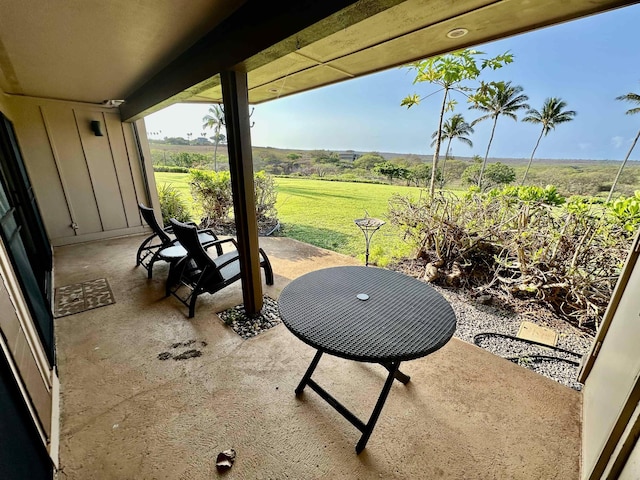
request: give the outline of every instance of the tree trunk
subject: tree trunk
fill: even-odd
[[[441,177],[440,188],[441,190],[444,186],[445,182],[445,172],[446,162],[449,156],[450,145],[453,137],[449,137],[445,154],[445,158],[442,165]]]
[[[495,130],[497,123],[498,116],[496,114],[489,141],[484,160],[483,161],[478,179],[478,186],[481,190],[482,186],[482,179],[484,172],[486,168],[486,165],[490,148],[494,135]]]
[[[623,162],[618,171],[611,188],[606,201],[609,202],[611,199],[616,186],[622,172],[635,146],[640,136],[640,130],[639,130]]]
[[[439,152],[441,143],[442,135],[442,127],[448,93],[448,89],[446,86],[444,89],[444,96],[441,108],[438,127],[435,148],[433,157],[432,168],[430,183],[430,196],[433,197],[435,193],[435,187],[436,171],[439,158]]]
[[[533,160],[534,156],[544,132],[544,125],[534,148],[522,179],[520,185],[523,186]]]
[[[219,122],[214,130],[214,139],[215,137],[214,144],[214,171],[217,172],[217,150],[220,139],[219,135],[220,133],[220,127]]]

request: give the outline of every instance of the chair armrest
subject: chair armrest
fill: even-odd
[[[198,234],[203,233],[209,234],[213,236],[214,240],[218,241],[218,236],[215,234],[211,228],[207,228],[198,230],[197,231]]]
[[[207,244],[205,248],[206,249],[210,248],[212,246],[220,246],[224,243],[232,242],[231,243],[237,248],[238,247],[236,241],[232,238],[227,238],[229,239],[216,240]]]

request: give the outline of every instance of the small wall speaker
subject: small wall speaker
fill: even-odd
[[[90,124],[91,128],[91,129],[95,135],[96,136],[103,136],[102,127],[101,122],[97,120],[92,120]]]

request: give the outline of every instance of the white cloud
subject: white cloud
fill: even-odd
[[[625,139],[621,136],[615,136],[611,138],[611,142],[615,149],[616,148],[620,148],[623,144]]]

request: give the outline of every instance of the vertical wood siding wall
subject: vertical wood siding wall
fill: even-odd
[[[137,210],[137,202],[151,203],[144,180],[142,167],[132,124],[122,123],[117,110],[76,103],[21,97],[10,97],[10,106],[13,112],[12,118],[24,158],[52,245],[56,246],[135,233],[144,232],[144,224]],[[95,136],[89,125],[92,120],[101,121],[103,136]],[[149,185],[156,187],[152,178]],[[148,163],[148,171],[153,175]]]

